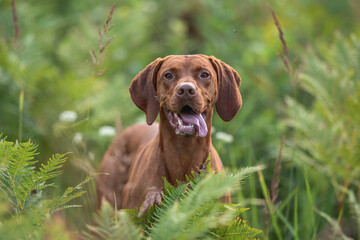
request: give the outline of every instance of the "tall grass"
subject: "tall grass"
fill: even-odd
[[[112,2],[75,1],[68,5],[59,0],[44,3],[12,0],[0,2],[1,35],[0,48],[0,128],[12,139],[33,139],[40,147],[39,165],[47,162],[47,156],[54,152],[73,152],[63,174],[54,180],[58,187],[51,194],[62,194],[66,186],[79,182],[86,173],[81,169],[96,169],[105,150],[111,141],[113,136],[99,134],[103,126],[112,126],[119,115],[125,127],[141,119],[142,113],[135,108],[128,95],[128,85],[133,76],[154,58],[172,54],[187,54],[196,48],[202,53],[219,57],[234,67],[243,78],[241,89],[245,105],[233,121],[225,124],[214,114],[213,122],[216,131],[213,135],[213,142],[227,168],[234,172],[243,167],[264,164],[268,167],[252,177],[233,194],[233,200],[251,209],[241,214],[252,226],[263,230],[262,239],[325,239],[350,237],[359,239],[359,197],[359,56],[359,31],[356,24],[358,7],[354,1],[328,1],[326,5],[314,1],[295,1],[285,5],[278,1],[271,2],[267,5],[257,1],[172,1],[123,1],[116,11],[108,9]],[[83,230],[86,223],[90,223],[94,210],[95,189],[92,184],[87,190],[87,194],[75,203],[83,203],[84,208],[65,210],[66,221],[72,230]],[[77,113],[74,122],[61,120],[59,116],[66,111]],[[217,137],[219,132],[231,134],[231,142]],[[193,24],[198,33],[188,38],[187,29]],[[89,49],[93,49],[90,54],[90,66],[86,61],[89,57]],[[190,13],[191,21],[185,19]],[[334,33],[334,26],[340,33]]]

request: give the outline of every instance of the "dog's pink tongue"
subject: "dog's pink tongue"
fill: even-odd
[[[208,131],[206,123],[202,115],[201,114],[191,113],[182,113],[180,114],[183,120],[186,124],[191,124],[197,126],[199,136],[201,137],[205,137],[206,136]]]

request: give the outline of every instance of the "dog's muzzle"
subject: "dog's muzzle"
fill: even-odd
[[[168,111],[168,118],[170,123],[175,130],[176,134],[181,135],[194,135],[198,134],[198,136],[203,137],[207,136],[208,131],[207,126],[205,121],[206,119],[206,114],[204,113],[197,113],[190,108],[192,107],[186,106],[178,113],[174,113],[170,111]]]

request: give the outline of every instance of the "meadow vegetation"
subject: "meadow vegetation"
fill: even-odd
[[[0,2],[0,160],[0,238],[13,239],[74,239],[74,237],[116,239],[120,233],[126,233],[129,239],[168,239],[170,230],[174,239],[205,238],[231,238],[225,232],[248,231],[250,235],[236,235],[244,238],[277,239],[360,239],[360,27],[360,3],[356,0],[338,1],[334,0],[270,1],[246,1],[190,0],[178,1],[152,0],[146,1],[132,0],[110,1],[39,1],[4,0]],[[188,179],[195,186],[191,189],[168,187],[168,202],[161,208],[152,208],[149,219],[135,219],[136,211],[123,211],[116,213],[107,205],[99,214],[95,214],[95,182],[91,180],[98,168],[103,154],[117,132],[133,123],[144,121],[144,115],[132,102],[128,92],[129,83],[134,76],[155,58],[173,54],[192,54],[197,53],[215,56],[235,68],[243,79],[240,89],[243,99],[243,107],[233,121],[225,123],[214,113],[212,138],[229,175],[220,181],[209,173]],[[225,190],[232,190],[232,198],[235,205],[223,206],[217,200]],[[199,193],[204,199],[194,198]]]

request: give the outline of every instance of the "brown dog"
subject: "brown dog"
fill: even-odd
[[[224,121],[232,120],[242,105],[242,101],[239,89],[241,79],[237,72],[228,65],[214,57],[210,57],[203,55],[182,55],[159,58],[150,64],[133,79],[129,89],[133,101],[139,108],[145,112],[147,125],[141,124],[131,126],[118,135],[104,157],[99,172],[108,172],[110,176],[102,175],[97,178],[98,206],[99,208],[103,197],[112,204],[125,209],[142,207],[140,215],[144,213],[150,205],[160,203],[164,185],[162,177],[166,177],[171,184],[176,185],[176,180],[186,181],[186,175],[190,175],[192,171],[197,172],[211,153],[211,167],[218,172],[223,170],[222,162],[212,144],[210,131],[213,112],[215,106],[219,115]],[[152,125],[160,112],[159,125]],[[230,203],[230,195],[224,200]]]

